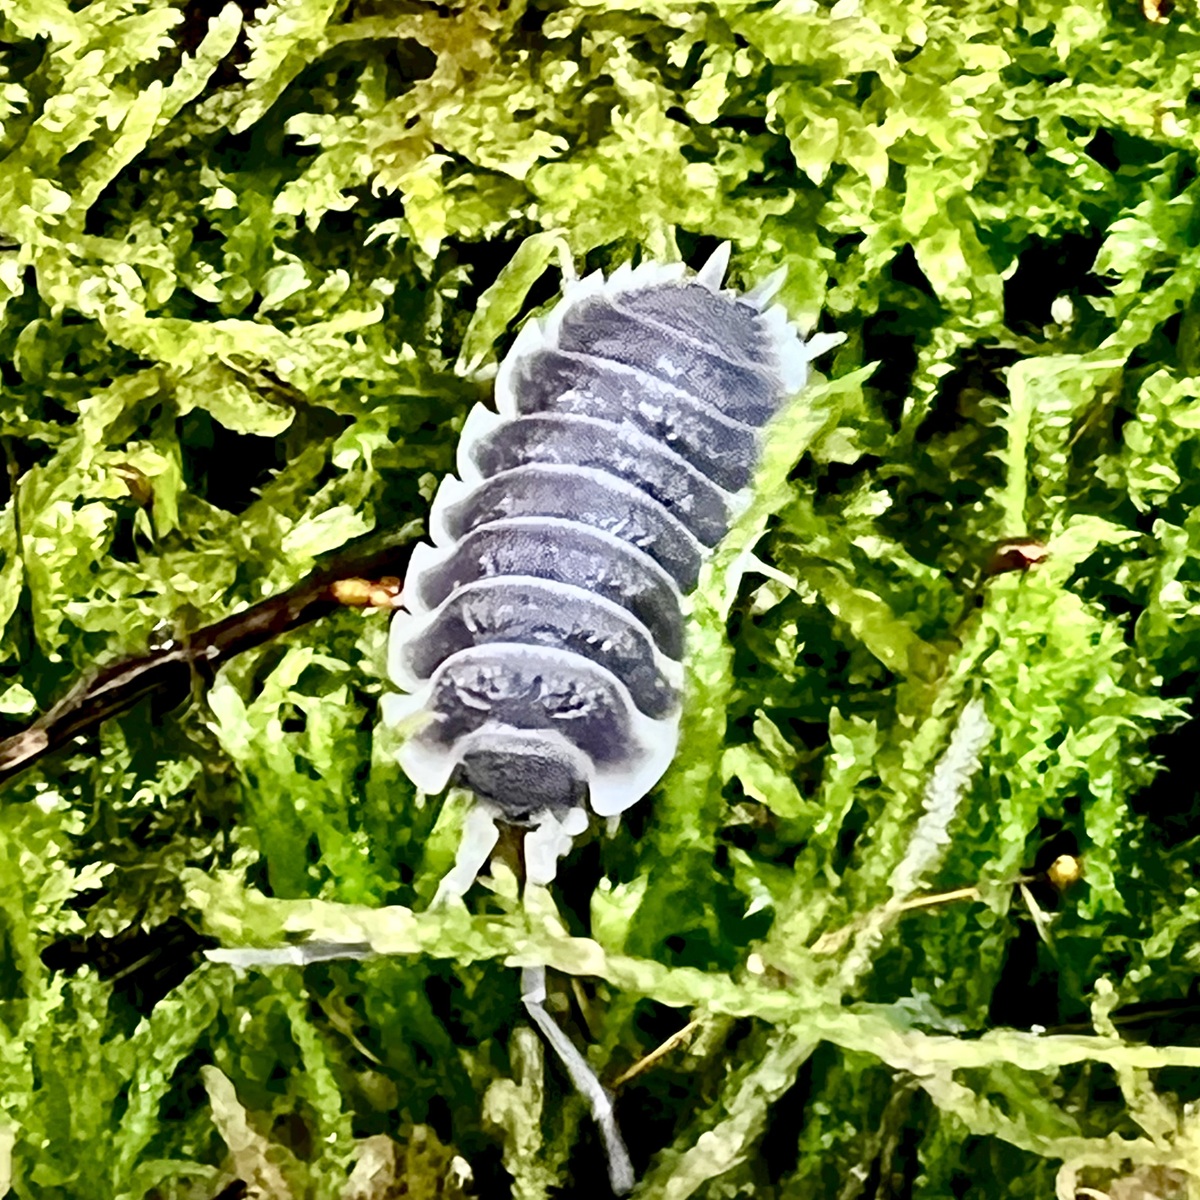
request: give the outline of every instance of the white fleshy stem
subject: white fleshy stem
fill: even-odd
[[[611,1190],[618,1196],[624,1195],[632,1189],[635,1181],[632,1164],[617,1125],[610,1097],[578,1049],[554,1021],[544,1007],[546,992],[544,967],[527,967],[522,970],[522,1000],[530,1018],[558,1056],[575,1088],[588,1100],[593,1117],[600,1131],[605,1149]]]

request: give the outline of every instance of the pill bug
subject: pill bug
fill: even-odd
[[[407,694],[385,700],[388,721],[420,724],[401,746],[399,763],[418,788],[433,795],[457,782],[477,797],[456,865],[439,895],[464,892],[496,843],[495,821],[529,827],[525,842],[527,878],[548,883],[572,835],[586,827],[587,811],[615,818],[659,781],[677,748],[683,675],[684,596],[695,588],[702,564],[746,502],[768,422],[806,382],[809,360],[839,339],[819,336],[806,343],[771,299],[783,280],[780,273],[746,295],[722,287],[730,250],[726,243],[694,274],[682,264],[650,263],[566,282],[562,299],[546,318],[526,323],[497,372],[495,412],[479,404],[469,414],[458,446],[457,475],[442,481],[430,517],[431,542],[415,549],[405,582],[404,606],[391,625],[388,674]]]
[[[420,790],[434,794],[457,782],[474,793],[454,867],[441,881],[434,904],[466,892],[498,841],[497,821],[523,827],[526,880],[546,885],[591,812],[612,820],[656,785],[677,751],[682,693],[685,596],[695,588],[704,561],[746,503],[769,421],[806,382],[810,359],[840,339],[826,336],[805,342],[770,298],[782,282],[781,272],[745,296],[722,287],[731,247],[726,243],[694,274],[681,264],[648,264],[566,282],[562,300],[544,320],[527,322],[498,370],[495,412],[479,404],[467,417],[458,447],[458,475],[443,480],[431,509],[430,542],[415,549],[389,637],[389,675],[408,695],[385,697],[385,719],[408,728],[399,763]],[[633,1188],[634,1174],[609,1097],[579,1051],[545,1010],[545,969],[522,970],[522,1003],[590,1106],[604,1141],[611,1188],[618,1196]]]

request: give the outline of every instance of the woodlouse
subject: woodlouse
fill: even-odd
[[[722,286],[731,248],[725,243],[697,273],[682,264],[650,263],[566,282],[562,299],[545,319],[526,323],[497,373],[495,411],[476,405],[465,424],[458,451],[458,476],[445,479],[432,505],[430,543],[416,548],[405,584],[405,608],[392,619],[389,674],[408,694],[386,698],[388,720],[421,723],[400,749],[400,765],[423,792],[436,794],[455,781],[478,798],[454,869],[440,895],[465,892],[496,843],[496,821],[530,827],[525,840],[527,878],[548,883],[572,836],[586,827],[587,811],[613,818],[647,793],[660,779],[677,749],[683,674],[684,596],[694,588],[703,562],[745,504],[768,422],[806,382],[809,360],[841,339],[822,334],[806,343],[779,306],[769,306],[783,275],[778,274],[745,296]]]

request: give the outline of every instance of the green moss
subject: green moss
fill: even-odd
[[[510,866],[472,892],[470,913],[422,914],[454,850],[463,805],[417,797],[394,763],[397,733],[380,727],[386,617],[348,609],[231,660],[169,713],[148,699],[6,785],[0,818],[0,1194],[67,1199],[213,1196],[235,1180],[282,1195],[381,1197],[401,1177],[413,1195],[459,1194],[542,1196],[592,1179],[590,1127],[523,1025],[513,964],[543,961],[581,986],[550,995],[609,1084],[695,1015],[698,1031],[617,1093],[646,1196],[1044,1195],[1168,1165],[1200,1177],[1193,1103],[1200,1095],[1186,1005],[1196,979],[1195,792],[1189,701],[1200,667],[1200,357],[1195,6],[1181,2],[1157,22],[1135,1],[739,3],[341,3],[288,0],[213,9],[154,0],[22,0],[0,20],[0,734],[13,733],[90,669],[210,624],[297,583],[324,551],[422,519],[462,423],[520,324],[555,295],[560,265],[605,270],[639,255],[697,262],[715,239],[732,240],[739,286],[787,266],[781,300],[798,323],[848,335],[773,437],[751,508],[713,561],[694,600],[683,744],[670,774],[615,835],[579,847],[558,890],[520,900]],[[374,945],[386,957],[245,974],[209,964],[187,927],[236,947],[310,937]],[[986,714],[988,745],[932,799],[928,783],[964,712]],[[1026,571],[994,569],[998,538],[1033,539],[1049,552]],[[1083,859],[1083,881],[1059,892],[1044,873],[1061,853]]]

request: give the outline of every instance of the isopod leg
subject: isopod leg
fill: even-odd
[[[238,969],[264,969],[277,966],[305,966],[311,963],[341,960],[363,960],[376,956],[377,952],[368,943],[342,943],[315,939],[289,946],[229,948],[218,948],[205,951],[205,957],[210,961],[232,966]]]
[[[546,988],[546,967],[525,967],[522,972],[522,1001],[530,1018],[560,1059],[574,1086],[588,1101],[604,1143],[611,1189],[616,1196],[624,1195],[632,1189],[634,1182],[633,1168],[615,1118],[610,1097],[580,1052],[545,1010]]]
[[[761,311],[767,307],[785,283],[788,271],[786,267],[780,267],[747,293],[743,298],[744,302]]]
[[[569,245],[565,238],[560,237],[555,240],[555,247],[559,260],[560,270],[565,283],[574,283],[579,279],[573,256]]]
[[[811,360],[823,354],[846,341],[846,334],[842,332],[835,333],[817,333],[805,343],[806,357]]]

